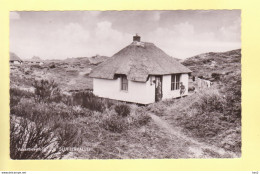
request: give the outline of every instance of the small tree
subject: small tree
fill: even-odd
[[[60,101],[62,97],[61,96],[60,89],[59,89],[57,84],[53,81],[55,80],[50,81],[46,80],[42,80],[38,81],[35,80],[33,84],[32,84],[35,89],[35,101],[40,102],[52,102],[50,101],[58,102]]]

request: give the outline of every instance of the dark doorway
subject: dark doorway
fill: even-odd
[[[157,102],[162,100],[162,76],[156,76],[155,79],[155,101]]]

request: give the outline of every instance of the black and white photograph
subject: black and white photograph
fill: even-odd
[[[10,71],[10,158],[14,160],[35,159],[167,159],[241,158],[241,10],[138,10],[136,11],[13,11],[9,13],[10,32],[9,37],[10,43],[9,47],[10,55],[9,63]]]

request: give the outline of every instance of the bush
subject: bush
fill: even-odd
[[[223,126],[221,126],[219,118],[221,115],[221,114],[211,112],[213,113],[205,113],[193,115],[192,117],[187,117],[185,121],[183,121],[184,123],[184,128],[190,131],[196,136],[200,138],[211,137],[213,137],[217,135],[223,130]]]
[[[34,94],[28,91],[17,89],[19,88],[10,88],[10,107],[11,109],[19,103],[21,99],[21,98],[25,97],[23,98],[30,98],[34,96]]]
[[[121,116],[124,117],[128,116],[130,113],[130,107],[128,105],[124,104],[118,104],[120,105],[116,105],[115,108],[116,113]]]
[[[226,101],[224,97],[215,89],[210,89],[205,91],[204,91],[199,94],[194,94],[194,100],[188,108],[178,108],[177,112],[177,120],[184,128],[197,137],[202,138],[210,138],[218,135],[224,132],[230,125],[227,119],[225,120],[224,114],[226,105]]]
[[[225,94],[227,103],[226,104],[226,112],[225,114],[233,117],[233,119],[236,119],[240,121],[241,115],[241,74],[240,72],[237,72],[229,74],[222,79],[222,81],[225,85],[226,84],[222,90],[223,93]]]
[[[16,96],[22,98],[20,97],[30,98],[34,96],[35,95],[31,92],[25,90],[21,90],[17,88],[10,88],[10,96]]]
[[[221,78],[222,74],[216,73],[212,73],[211,75],[212,79],[213,77],[215,81],[219,81]]]
[[[121,117],[121,118],[117,116],[113,116],[111,117],[106,117],[103,121],[101,126],[105,129],[112,132],[120,133],[124,131],[126,128],[127,130],[127,124],[125,120]]]
[[[133,120],[132,125],[136,127],[140,127],[145,125],[149,123],[151,120],[151,118],[147,113],[144,108],[137,108],[134,114],[135,115],[130,116],[134,118],[134,122]]]
[[[96,96],[91,92],[80,92],[73,95],[73,104],[76,105],[81,105],[81,106],[89,109],[95,111],[103,112],[105,108],[104,103],[103,104],[102,99]]]
[[[91,115],[90,111],[84,110],[75,109],[73,106],[68,106],[62,103],[36,103],[28,99],[22,99],[17,106],[12,107],[10,112],[13,116],[14,115],[29,119],[30,120],[37,123],[51,124],[61,120],[63,121],[65,120],[69,120],[67,121],[83,116],[89,116]]]
[[[48,67],[52,69],[56,67],[54,63],[50,65],[50,66]]]
[[[82,143],[81,131],[78,130],[80,129],[73,124],[71,124],[65,123],[67,124],[62,124],[61,127],[58,128],[58,130],[56,130],[58,137],[58,141],[62,147],[79,147]]]
[[[41,69],[43,69],[43,67],[37,64],[33,64],[35,65],[31,65],[32,68]]]
[[[216,111],[222,113],[223,113],[225,105],[225,100],[221,94],[216,90],[212,89],[214,90],[210,90],[203,92],[200,96],[199,94],[199,98],[192,106],[192,107],[197,108],[198,112],[202,114],[203,113],[208,112],[212,112]]]
[[[43,124],[34,124],[34,123],[22,118],[18,119],[18,117],[11,117],[10,140],[10,155],[11,159],[52,159],[61,158],[69,152],[63,151],[59,151],[60,143],[56,141],[56,138],[53,133],[53,130],[47,127],[44,127]]]
[[[15,106],[20,102],[21,98],[16,96],[10,96],[10,107],[11,109]]]
[[[60,102],[62,98],[60,91],[57,84],[53,81],[55,80],[50,81],[46,80],[37,81],[35,80],[33,84],[32,84],[35,89],[35,101],[38,102]]]

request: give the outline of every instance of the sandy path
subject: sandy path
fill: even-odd
[[[152,113],[149,113],[149,114],[152,119],[156,124],[156,125],[162,129],[167,133],[169,133],[169,136],[174,136],[186,142],[190,143],[190,145],[189,149],[191,153],[191,157],[194,158],[212,158],[212,155],[208,153],[209,151],[214,154],[216,154],[213,156],[218,156],[224,158],[234,158],[239,157],[234,153],[225,151],[224,149],[220,148],[214,146],[199,142],[194,139],[183,134],[179,128],[173,126],[168,123],[163,119],[159,117]]]

